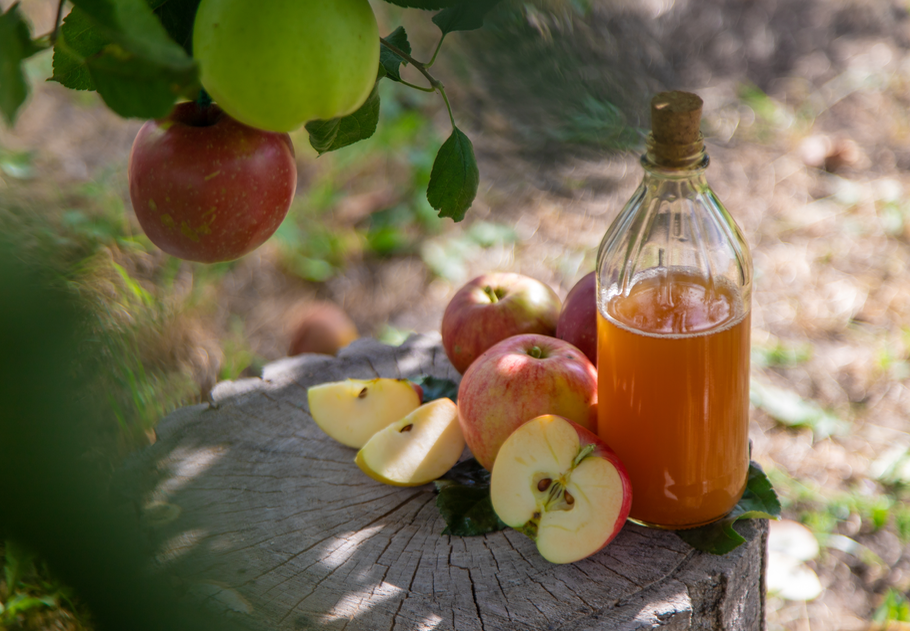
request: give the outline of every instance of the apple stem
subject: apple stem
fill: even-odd
[[[200,109],[205,109],[209,107],[213,104],[213,100],[209,94],[204,88],[200,88],[198,96],[196,102]]]
[[[529,349],[528,354],[532,357],[536,359],[540,359],[543,355],[543,351],[540,347],[536,345]]]
[[[482,289],[489,299],[491,303],[495,303],[499,301],[500,297],[497,291],[490,286],[486,286]]]

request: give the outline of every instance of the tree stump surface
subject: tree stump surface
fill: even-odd
[[[444,536],[433,485],[405,488],[384,485],[366,477],[352,461],[356,452],[328,438],[308,415],[307,388],[318,383],[354,378],[437,376],[458,381],[437,337],[420,335],[395,348],[362,338],[337,356],[304,355],[267,364],[261,377],[217,384],[209,403],[180,409],[159,423],[157,442],[130,459],[123,478],[152,536],[157,564],[173,575],[182,588],[258,630],[308,629],[482,631],[511,630],[763,630],[767,521],[749,520],[736,524],[748,543],[722,557],[696,551],[674,534],[627,524],[613,542],[597,554],[573,564],[553,565],[540,557],[532,540],[511,529],[478,537]]]

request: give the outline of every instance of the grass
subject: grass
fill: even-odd
[[[53,628],[69,631],[88,631],[91,627],[91,618],[89,613],[73,594],[72,590],[55,579],[51,571],[31,553],[15,543],[8,540],[0,544],[0,561],[3,571],[0,581],[0,628],[9,630]]]

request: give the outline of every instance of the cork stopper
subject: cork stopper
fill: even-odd
[[[699,140],[699,131],[703,102],[700,97],[692,93],[677,91],[659,93],[652,98],[651,106],[652,135],[657,143],[673,145],[691,145]]]
[[[700,97],[692,93],[676,91],[658,93],[651,101],[652,130],[648,146],[648,157],[656,164],[662,167],[674,169],[687,169],[705,161],[703,137],[699,131],[703,102]]]

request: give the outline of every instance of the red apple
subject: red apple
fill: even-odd
[[[593,431],[597,427],[597,370],[583,353],[572,345],[558,338],[535,334],[527,334],[508,338],[496,344],[480,356],[465,373],[460,384],[457,398],[460,422],[466,442],[474,456],[486,469],[492,470],[500,446],[516,428],[532,418],[545,414],[559,415]]]
[[[586,557],[602,549],[617,535],[625,523],[632,502],[632,488],[626,469],[616,454],[595,434],[559,416],[544,415],[530,420],[513,432],[503,444],[492,471],[490,493],[494,510],[503,522],[532,538],[542,556],[552,563],[571,563]]]
[[[289,357],[304,353],[316,353],[332,355],[336,355],[338,351],[358,338],[359,334],[355,324],[341,308],[330,302],[320,302],[309,304],[302,310],[295,326],[288,352]]]
[[[591,272],[578,281],[568,293],[562,307],[558,320],[556,330],[556,336],[576,346],[596,365],[597,351],[597,317],[596,276],[595,272]]]
[[[538,280],[516,273],[499,272],[482,275],[474,279],[461,288],[450,301],[443,315],[441,330],[443,346],[450,361],[459,373],[464,373],[475,359],[496,343],[511,336],[525,333],[554,334],[560,309],[560,301],[557,294],[549,287]]]
[[[143,230],[152,242],[167,253],[183,259],[208,263],[233,260],[257,248],[275,232],[287,213],[296,189],[296,165],[292,143],[288,134],[260,131],[237,122],[214,105],[202,107],[193,102],[178,104],[167,118],[146,122],[138,133],[131,150],[128,167],[130,195],[135,213]]]

